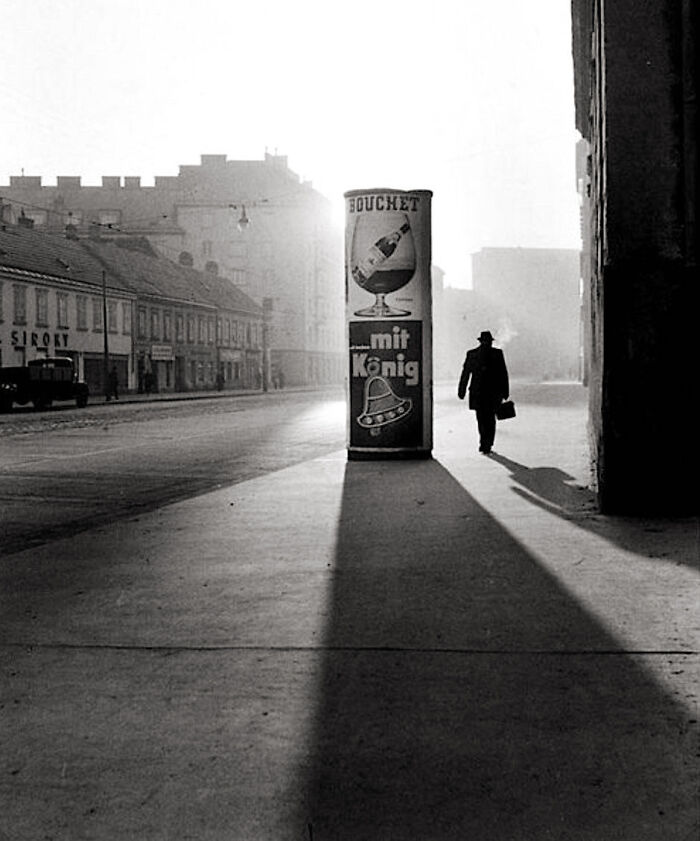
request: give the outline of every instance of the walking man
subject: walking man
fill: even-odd
[[[503,351],[493,347],[493,335],[488,331],[483,331],[478,338],[479,346],[468,351],[465,360],[458,388],[458,399],[464,399],[468,387],[469,393],[469,408],[475,411],[480,440],[479,451],[485,455],[490,453],[494,442],[496,427],[496,411],[501,402],[509,397],[509,380]]]

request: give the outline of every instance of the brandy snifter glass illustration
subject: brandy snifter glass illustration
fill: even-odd
[[[375,318],[410,316],[410,311],[396,309],[385,302],[386,295],[403,287],[412,279],[416,268],[416,261],[413,234],[407,216],[401,213],[383,213],[377,216],[370,214],[359,216],[353,232],[350,269],[354,281],[362,288],[375,295],[375,301],[371,306],[356,311],[354,315]]]

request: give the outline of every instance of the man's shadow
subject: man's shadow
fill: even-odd
[[[700,569],[700,558],[688,541],[696,540],[689,532],[683,520],[668,518],[641,518],[605,516],[599,513],[594,492],[576,483],[575,478],[559,468],[546,466],[538,467],[529,467],[492,451],[489,458],[507,468],[515,484],[512,490],[521,497],[534,505],[618,545],[625,550],[648,555],[653,534],[659,534],[666,537],[662,554],[665,561],[671,560]]]

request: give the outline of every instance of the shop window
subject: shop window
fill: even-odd
[[[44,327],[48,326],[48,290],[38,288],[35,290],[36,294],[36,325]]]
[[[68,303],[69,297],[67,293],[57,292],[57,326],[61,328],[69,328]]]

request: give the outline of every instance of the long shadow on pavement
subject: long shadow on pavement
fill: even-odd
[[[643,658],[622,653],[617,643],[467,492],[438,462],[352,462],[347,464],[314,737],[310,749],[309,785],[299,822],[299,836],[314,841],[401,841],[405,839],[471,841],[543,841],[549,839],[654,841],[691,838],[697,814],[693,776],[693,747],[687,713],[668,696],[644,669]]]
[[[627,550],[652,556],[655,545],[657,554],[665,560],[682,563],[700,570],[700,556],[697,551],[697,529],[688,529],[687,524],[693,522],[693,518],[631,518],[606,516],[598,513],[594,494],[588,489],[572,484],[573,477],[556,467],[544,466],[527,466],[493,451],[489,457],[507,469],[515,484],[513,490],[520,496],[536,506],[569,521],[618,545]]]

